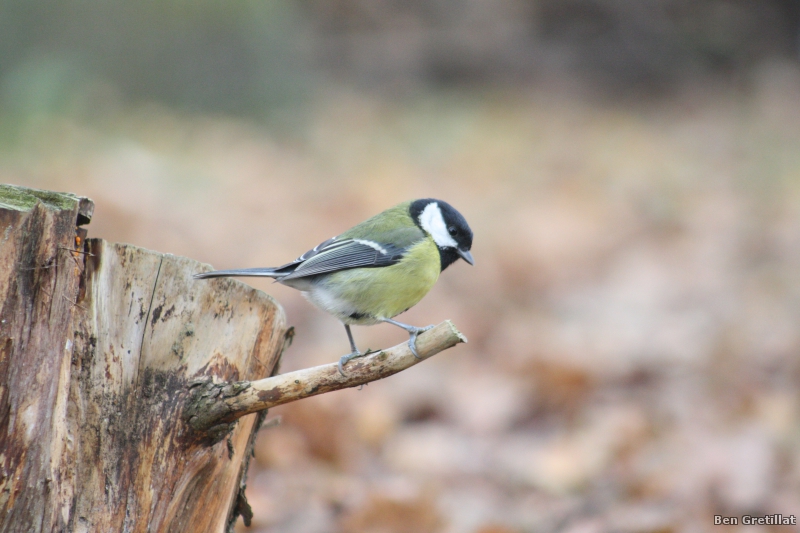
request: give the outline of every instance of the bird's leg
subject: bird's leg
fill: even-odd
[[[354,339],[351,332],[349,323],[344,325],[346,330],[351,347],[351,353],[341,357],[338,364],[338,369],[341,375],[345,376],[343,368],[345,364],[354,358],[362,357],[366,355],[366,353],[361,353],[357,348],[355,344]]]
[[[401,323],[391,319],[384,318],[380,321],[395,325],[402,328],[408,332],[410,336],[408,343],[410,349],[415,358],[421,359],[416,348],[416,339],[419,334],[434,327],[433,325],[422,327],[417,327]]]

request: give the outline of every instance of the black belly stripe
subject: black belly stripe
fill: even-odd
[[[366,318],[369,316],[367,314],[363,313],[354,312],[349,315],[349,318],[356,320],[360,320],[361,319]]]

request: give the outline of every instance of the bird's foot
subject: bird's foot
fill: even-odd
[[[374,352],[369,349],[368,348],[365,352],[355,351],[349,354],[345,355],[341,357],[338,363],[338,371],[343,377],[347,377],[344,371],[344,365],[351,360],[355,358],[359,358],[368,355]]]
[[[410,336],[408,344],[413,356],[417,359],[421,359],[418,353],[416,346],[416,340],[418,335],[433,328],[435,326],[433,325],[422,327],[411,327],[407,329]]]

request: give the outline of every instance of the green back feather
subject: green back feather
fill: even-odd
[[[386,210],[355,226],[340,235],[338,239],[353,238],[370,240],[379,243],[390,243],[401,248],[409,247],[426,237],[425,233],[415,224],[409,213],[410,201],[408,201]]]

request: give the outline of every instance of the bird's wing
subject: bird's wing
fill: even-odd
[[[326,241],[303,255],[293,262],[274,270],[279,271],[285,270],[289,273],[285,276],[278,279],[281,281],[305,277],[342,270],[356,268],[389,266],[400,261],[405,250],[394,245],[379,243],[364,239],[341,239],[334,238]]]

